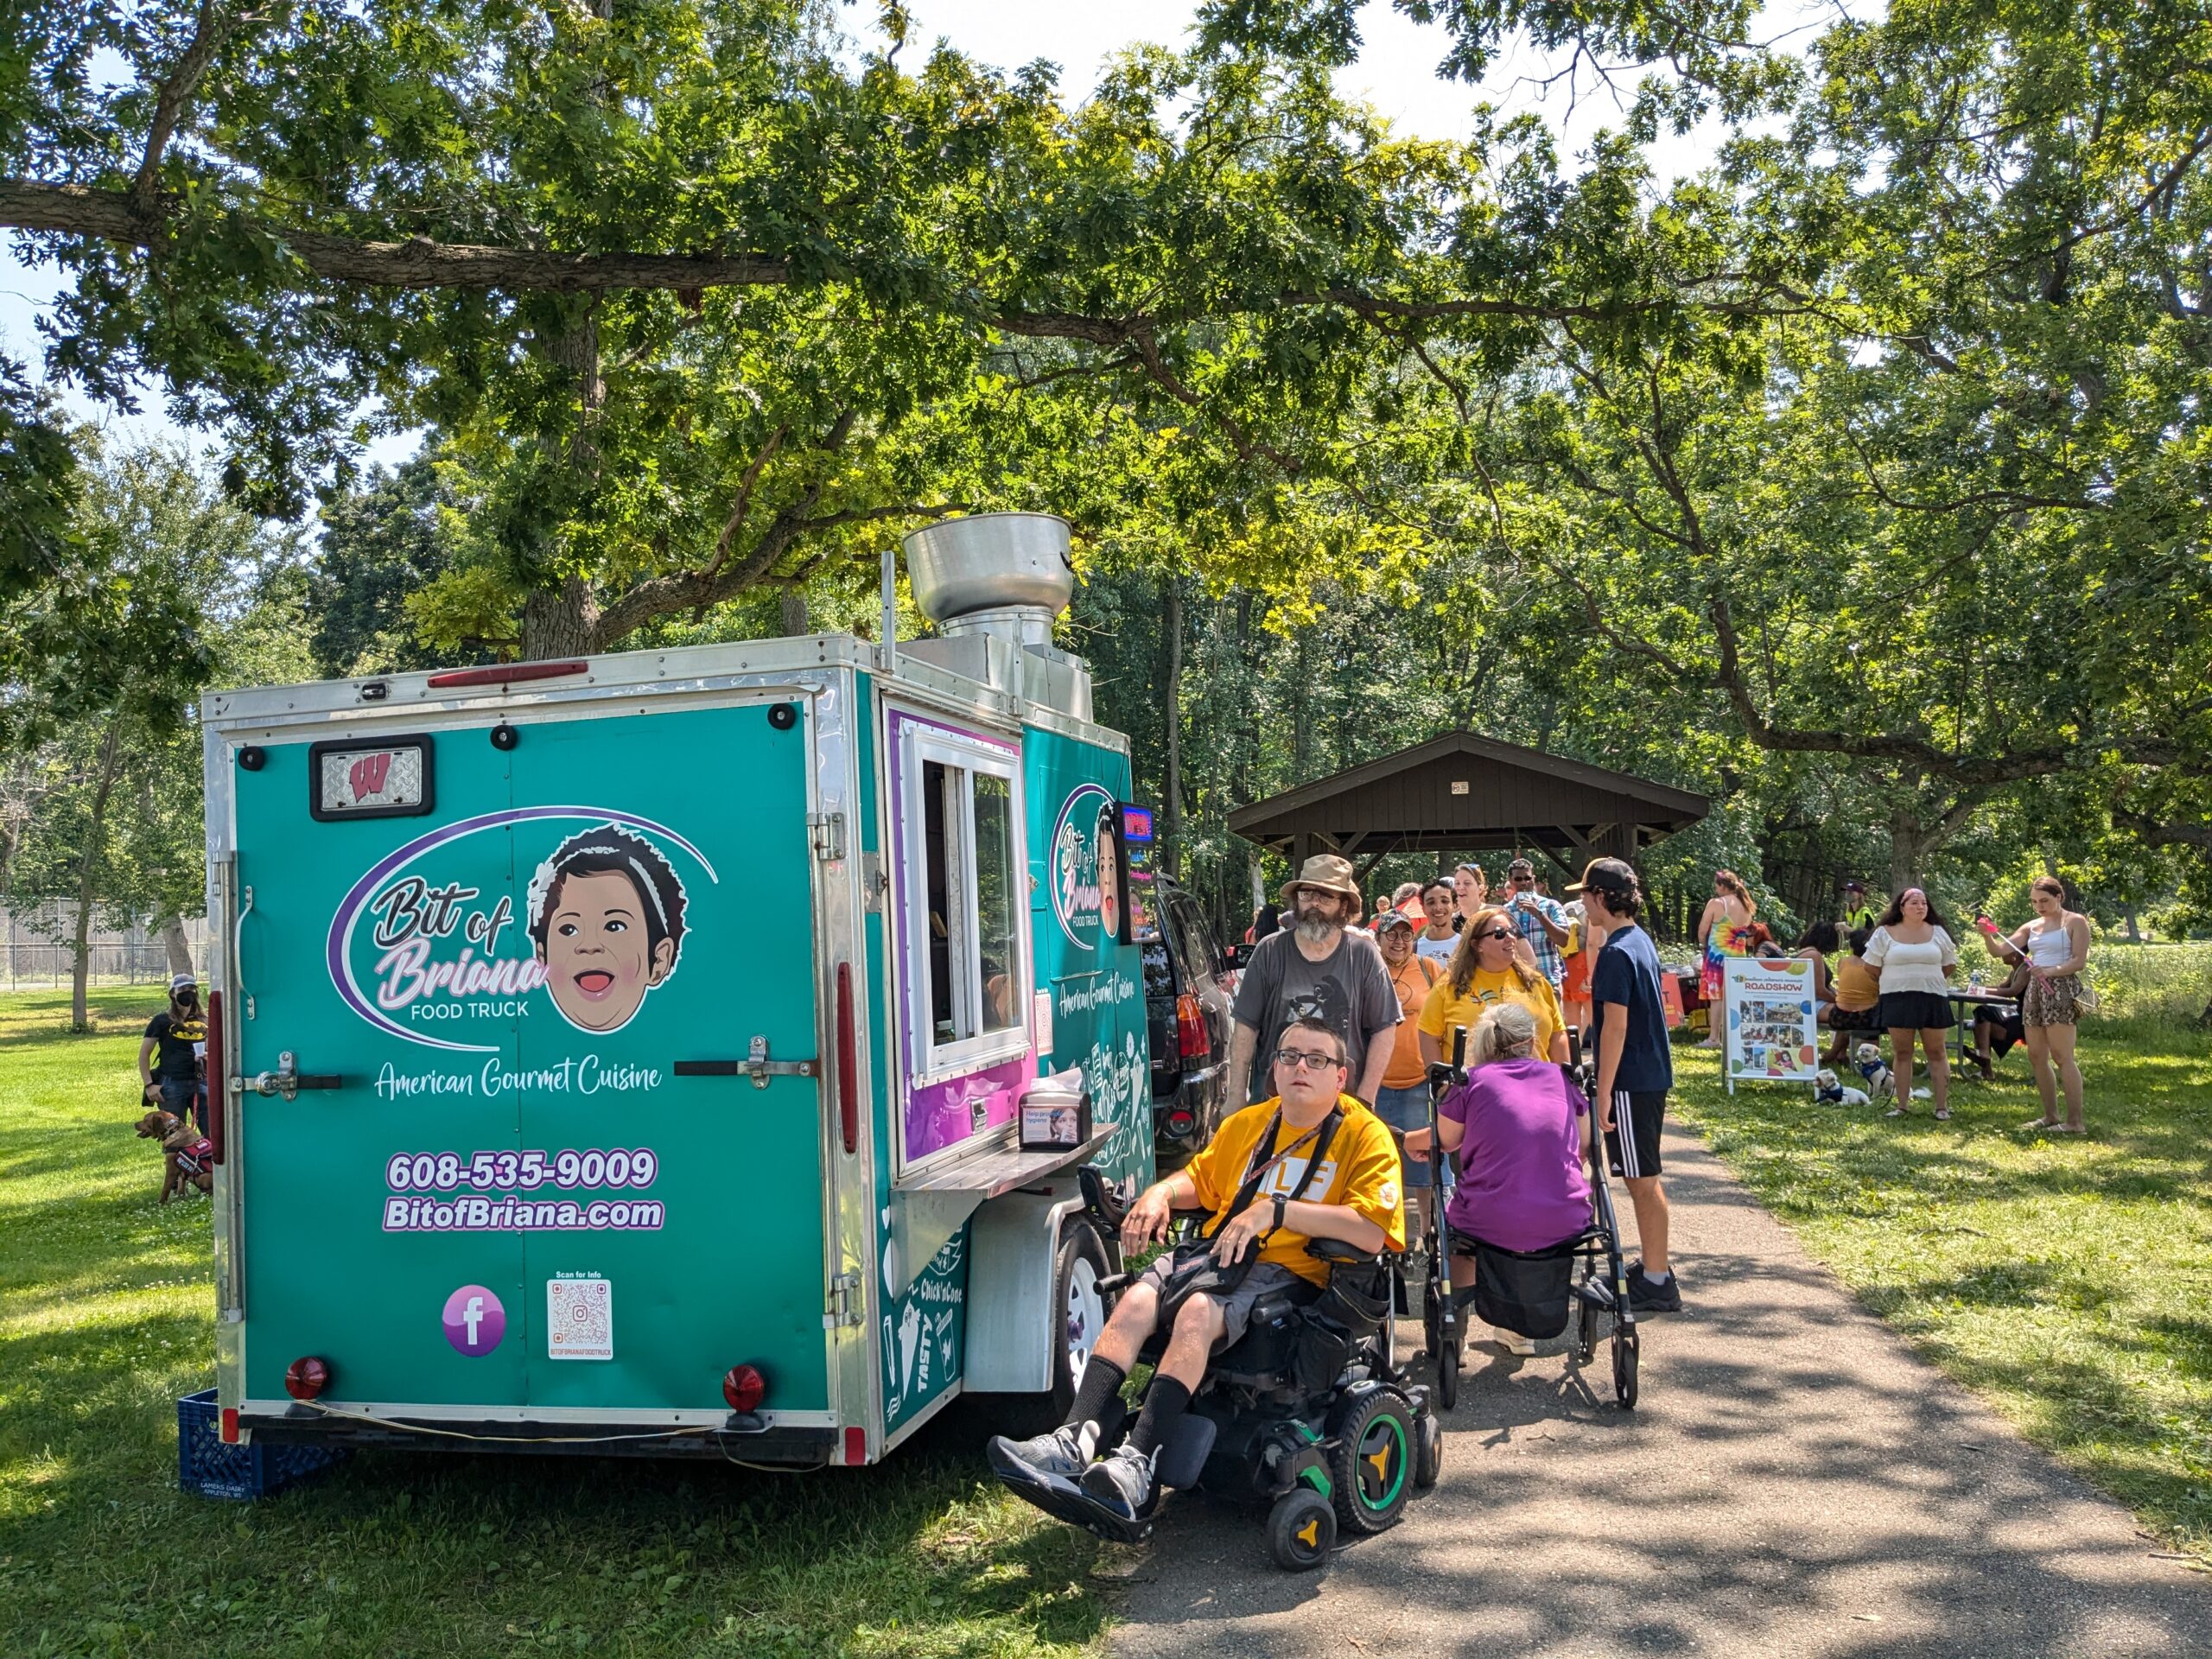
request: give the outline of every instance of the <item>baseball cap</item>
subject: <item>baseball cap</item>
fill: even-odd
[[[1411,928],[1413,925],[1412,919],[1402,911],[1394,908],[1384,909],[1376,918],[1374,925],[1377,935],[1394,927]]]
[[[1568,887],[1565,891],[1573,893],[1593,890],[1611,897],[1630,897],[1638,892],[1638,880],[1632,868],[1623,860],[1607,857],[1589,861],[1581,880]]]
[[[1846,881],[1842,889],[1846,892],[1856,892],[1863,893],[1867,891],[1866,884],[1862,880],[1854,878]]]
[[[169,982],[168,988],[171,992],[194,988],[197,982],[196,976],[189,973],[181,973],[172,976]]]

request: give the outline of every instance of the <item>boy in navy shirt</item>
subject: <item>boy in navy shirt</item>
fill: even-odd
[[[1631,1306],[1639,1313],[1679,1312],[1682,1302],[1669,1256],[1669,1209],[1661,1180],[1661,1131],[1673,1072],[1656,954],[1649,938],[1636,923],[1643,899],[1634,868],[1620,859],[1603,858],[1590,861],[1580,883],[1568,891],[1582,894],[1587,917],[1606,934],[1592,969],[1591,995],[1596,1031],[1598,1115],[1613,1163],[1624,1173],[1634,1206],[1643,1255],[1627,1273]]]

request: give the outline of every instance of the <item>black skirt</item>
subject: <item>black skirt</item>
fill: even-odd
[[[1955,1023],[1951,1003],[1946,996],[1925,992],[1885,993],[1878,999],[1878,1014],[1882,1028],[1923,1030],[1946,1028]]]

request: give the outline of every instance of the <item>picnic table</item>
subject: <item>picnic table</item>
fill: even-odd
[[[1946,995],[1952,1005],[1954,1015],[1948,1046],[1961,1064],[1967,1049],[1967,1040],[1975,1010],[1983,1007],[1999,1007],[2008,1009],[2017,1007],[2018,998],[2001,992],[1969,987],[1948,989]]]

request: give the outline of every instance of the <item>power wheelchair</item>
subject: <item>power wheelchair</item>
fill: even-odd
[[[1262,1295],[1241,1338],[1217,1351],[1173,1440],[1160,1449],[1156,1489],[1202,1489],[1218,1497],[1266,1509],[1267,1542],[1275,1563],[1288,1570],[1312,1570],[1325,1562],[1340,1534],[1371,1535],[1397,1524],[1414,1491],[1433,1486],[1442,1470],[1442,1436],[1425,1387],[1414,1384],[1395,1363],[1391,1287],[1394,1256],[1361,1252],[1336,1240],[1315,1240],[1308,1251],[1332,1267],[1326,1288],[1303,1281]],[[1001,1469],[998,1477],[1012,1490],[1053,1516],[1116,1542],[1136,1543],[1149,1536],[1160,1509],[1131,1518],[1103,1505],[1075,1482],[1038,1471]],[[1128,1207],[1090,1168],[1081,1174],[1087,1209],[1108,1237],[1117,1235]],[[1139,1355],[1141,1363],[1155,1363],[1171,1333],[1166,1319]],[[1109,1302],[1138,1275],[1121,1272],[1097,1281]]]

